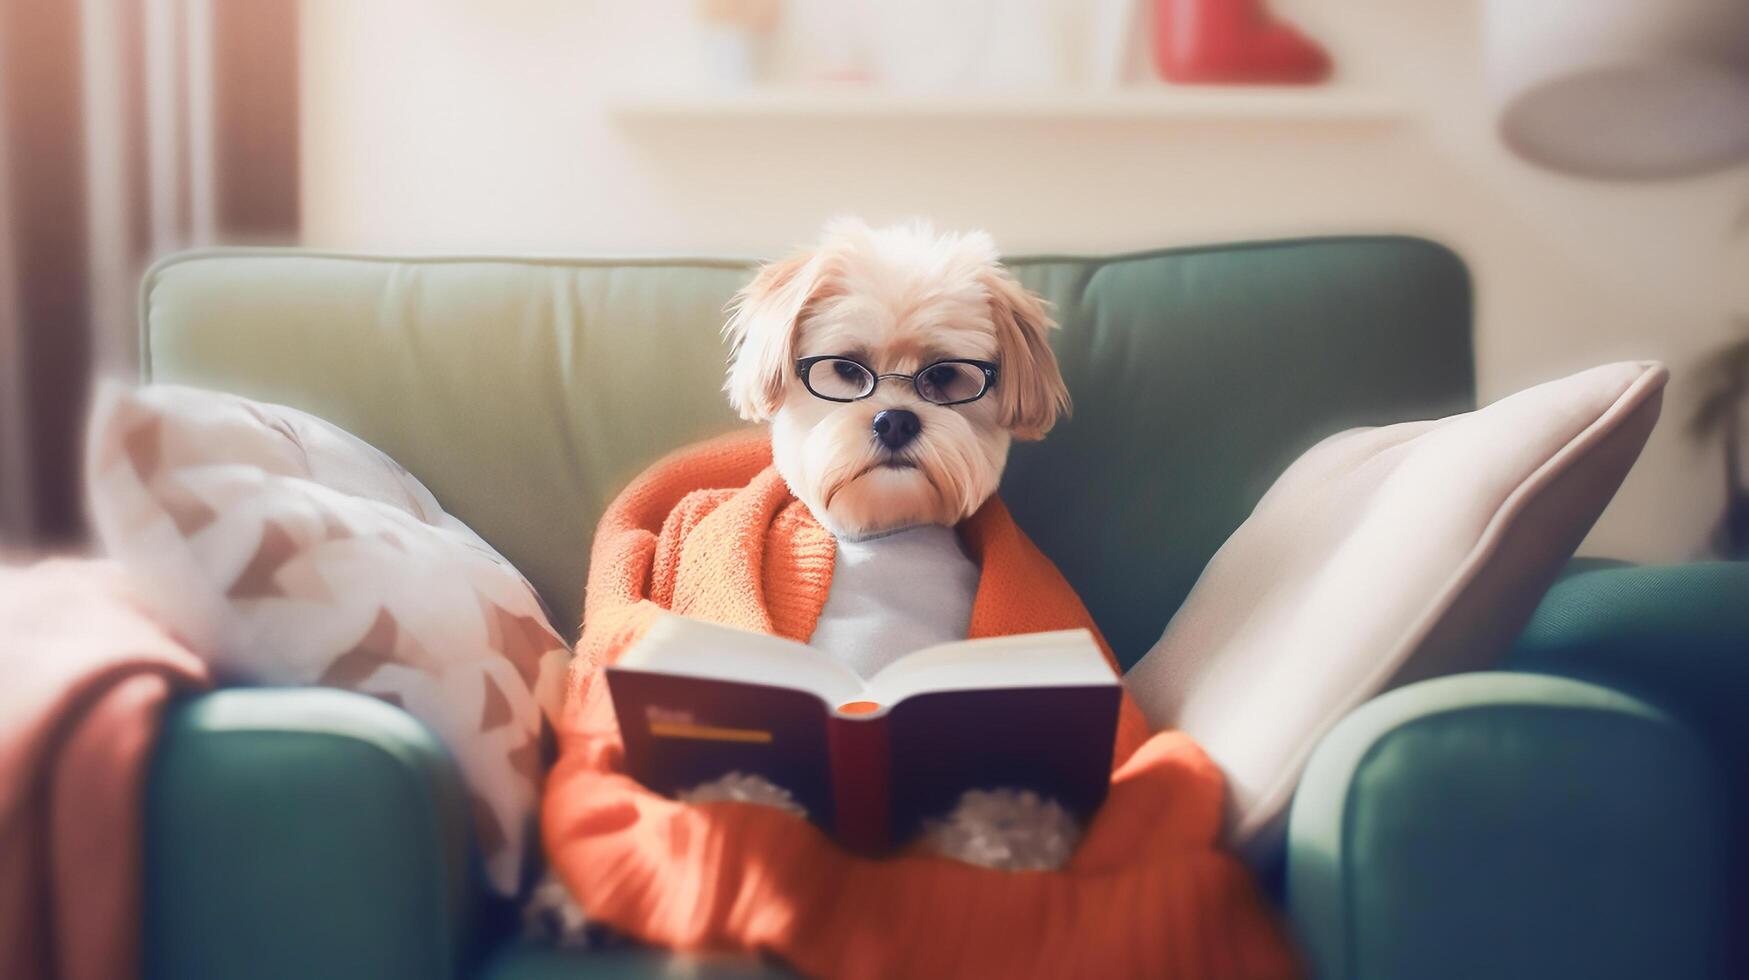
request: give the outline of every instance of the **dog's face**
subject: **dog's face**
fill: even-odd
[[[851,220],[832,224],[816,249],[764,267],[738,296],[726,329],[733,350],[726,389],[733,406],[748,420],[771,422],[775,463],[794,493],[834,532],[854,537],[920,524],[954,525],[975,511],[997,488],[1012,438],[1039,439],[1068,408],[1068,395],[1046,336],[1053,325],[1041,300],[1021,287],[999,264],[993,243],[986,234],[939,235],[922,225],[875,230]],[[797,365],[811,358],[837,358],[813,364],[805,378]]]

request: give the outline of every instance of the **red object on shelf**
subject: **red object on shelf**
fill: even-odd
[[[1323,81],[1331,72],[1331,58],[1322,46],[1286,22],[1275,18],[1267,9],[1264,0],[1154,0],[1154,55],[1157,68],[1167,81],[1186,83],[1308,84]]]

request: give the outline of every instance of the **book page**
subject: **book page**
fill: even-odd
[[[854,672],[816,649],[784,638],[732,628],[673,614],[665,614],[651,627],[644,637],[615,664],[616,668],[803,690],[819,696],[831,708],[865,698],[863,682]]]
[[[1089,631],[1081,629],[963,641],[930,647],[904,657],[887,666],[867,683],[868,697],[884,705],[892,705],[913,694],[950,690],[1101,686],[1116,686],[1118,679]]]

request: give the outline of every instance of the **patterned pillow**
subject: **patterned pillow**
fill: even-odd
[[[543,737],[558,707],[569,650],[549,624],[534,590],[509,562],[440,506],[425,487],[385,455],[328,423],[295,410],[218,393],[165,385],[131,390],[112,383],[100,389],[89,432],[87,458],[92,515],[102,543],[127,569],[153,610],[225,680],[265,684],[319,684],[359,691],[399,705],[426,724],[453,753],[472,794],[474,825],[491,885],[506,896],[517,892],[538,806]]]

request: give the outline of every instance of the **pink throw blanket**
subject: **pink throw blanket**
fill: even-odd
[[[162,707],[175,691],[208,686],[205,666],[135,605],[120,569],[108,562],[61,560],[24,568],[0,567],[0,978],[126,978],[139,974],[142,799],[147,765]]]

